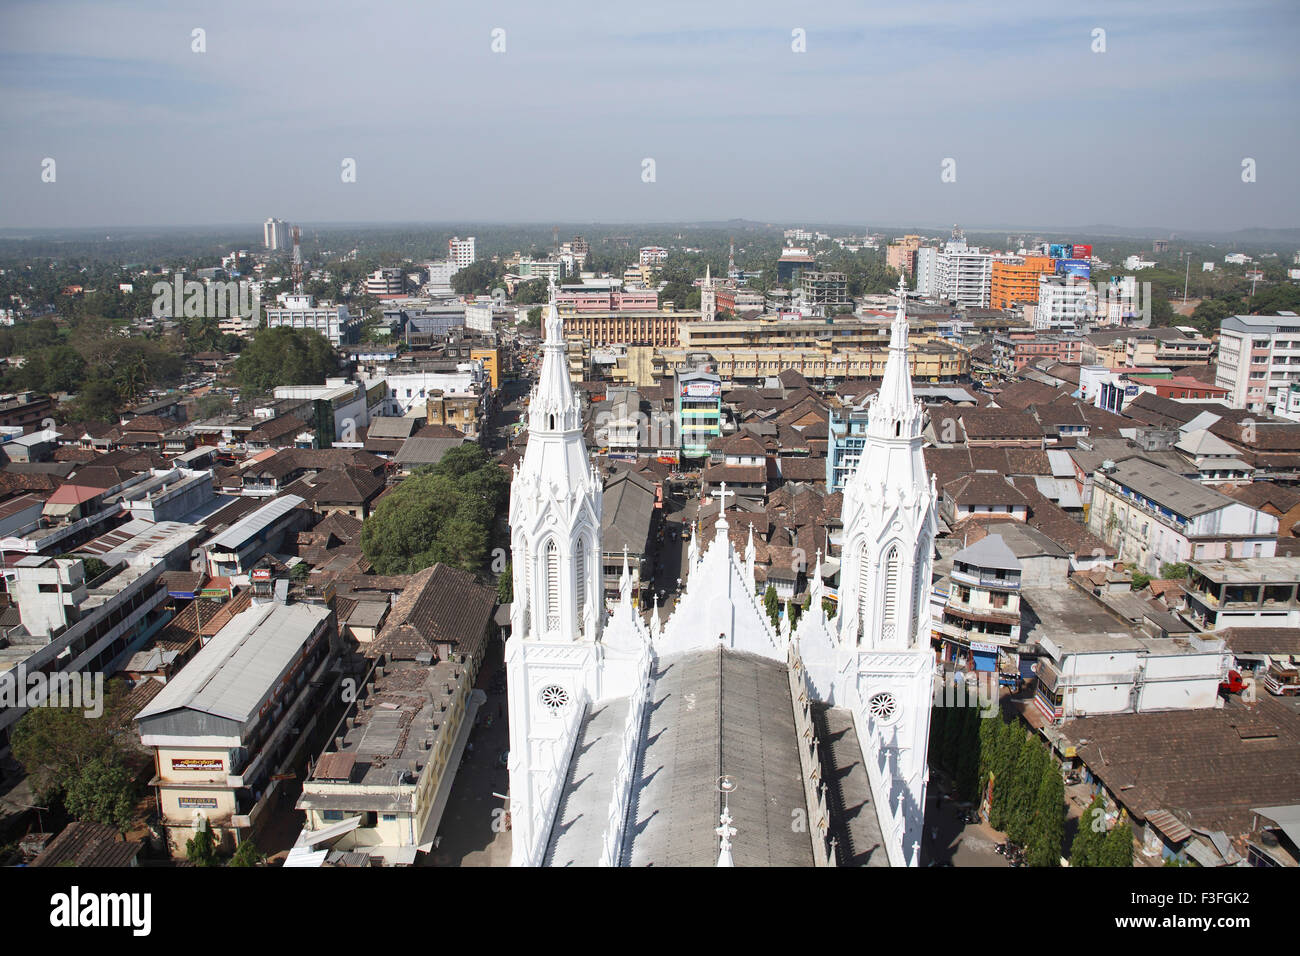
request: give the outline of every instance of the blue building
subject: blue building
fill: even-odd
[[[829,414],[829,438],[827,450],[826,480],[828,493],[842,491],[847,480],[857,467],[864,444],[868,420],[867,408],[844,407],[840,408],[832,407]]]

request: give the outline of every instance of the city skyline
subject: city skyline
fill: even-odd
[[[1300,70],[1285,50],[1298,16],[1290,5],[1258,1],[1226,13],[1209,4],[1153,4],[1138,11],[1110,2],[1064,13],[1017,2],[991,11],[954,3],[866,12],[846,3],[795,13],[771,4],[586,10],[577,5],[438,11],[403,5],[375,11],[330,4],[292,10],[232,4],[218,18],[201,8],[154,10],[145,2],[108,10],[81,3],[14,4],[1,13],[0,229],[243,224],[273,215],[315,223],[599,220],[607,222],[825,221],[970,223],[969,229],[1035,228],[1061,220],[1193,232],[1294,228],[1300,219],[1287,161],[1300,146],[1300,129],[1285,120],[1300,89]],[[341,181],[347,159],[355,160],[355,182]],[[55,181],[43,181],[44,160],[55,160]],[[1242,181],[1247,159],[1254,161],[1255,181]]]

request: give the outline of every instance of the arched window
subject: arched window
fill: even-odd
[[[548,419],[549,423],[548,427],[550,431],[551,430],[555,430],[556,425],[555,422],[555,414],[550,414]]]
[[[924,535],[919,543],[915,557],[915,566],[912,599],[911,631],[909,637],[909,646],[916,641],[920,617],[924,605],[928,607],[929,599],[930,581],[924,577],[930,555],[928,539]]]
[[[883,588],[881,621],[882,619],[882,638],[887,642],[893,639],[896,628],[900,566],[901,562],[898,546],[893,544],[887,553],[883,565]]]
[[[549,632],[558,630],[560,626],[560,558],[556,541],[552,538],[547,545],[545,553],[545,592],[546,630]]]
[[[868,554],[865,540],[858,548],[858,597],[859,639],[866,634],[869,618],[869,591]]]
[[[526,547],[523,551],[523,562],[520,575],[522,584],[521,597],[523,604],[523,623],[525,636],[527,635],[531,616],[531,597],[533,593],[531,578],[531,550]]]
[[[585,539],[580,537],[577,543],[575,558],[576,588],[576,613],[578,617],[578,627],[580,635],[585,635],[585,610],[587,590],[586,546]]]

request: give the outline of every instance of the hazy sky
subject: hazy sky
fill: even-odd
[[[818,0],[806,3],[705,0],[466,2],[76,2],[3,0],[0,26],[0,227],[258,223],[269,215],[300,222],[496,220],[552,222],[726,219],[1044,227],[1098,223],[1215,230],[1300,226],[1300,64],[1295,53],[1300,6],[1295,0],[940,3]],[[356,183],[340,182],[343,158],[356,161]],[[943,159],[956,160],[956,182],[940,182]],[[191,51],[193,29],[206,30],[206,53]],[[1241,182],[1245,157],[1256,160],[1256,183]],[[40,181],[44,158],[55,159],[56,182]],[[794,29],[806,31],[806,53],[792,52]],[[655,160],[655,183],[641,181],[644,158]],[[493,29],[504,29],[505,53],[491,51]],[[1105,29],[1106,52],[1093,53],[1095,28]]]

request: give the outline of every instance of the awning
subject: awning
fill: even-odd
[[[1293,805],[1256,808],[1252,808],[1252,812],[1278,826],[1295,845],[1300,846],[1300,804]]]
[[[997,671],[997,656],[996,652],[988,652],[972,650],[972,658],[977,672],[982,671]]]

